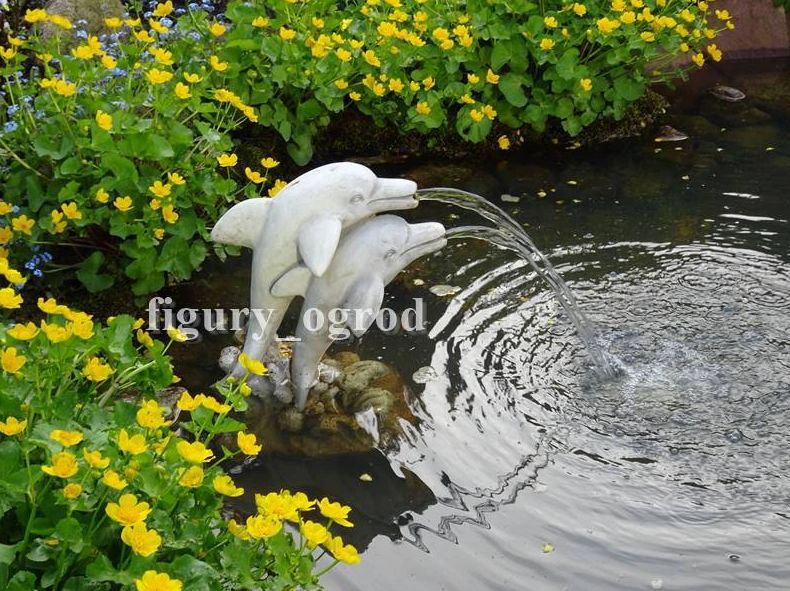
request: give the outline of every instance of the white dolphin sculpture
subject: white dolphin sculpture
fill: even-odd
[[[310,389],[316,382],[318,363],[332,342],[329,322],[320,322],[316,330],[308,329],[305,320],[309,310],[318,309],[326,319],[331,309],[341,309],[348,312],[348,328],[359,337],[375,321],[382,304],[385,286],[402,270],[416,259],[440,249],[446,244],[445,227],[435,222],[410,224],[396,215],[382,215],[362,222],[352,228],[344,236],[330,265],[323,275],[312,279],[306,292],[299,323],[296,332],[297,341],[294,346],[291,362],[291,378],[295,391],[295,403],[298,409],[303,409]]]
[[[378,178],[370,169],[358,164],[345,162],[326,165],[309,171],[291,182],[274,198],[252,198],[235,205],[223,215],[211,231],[211,238],[215,242],[253,248],[250,306],[251,313],[243,351],[252,359],[261,360],[275,336],[293,296],[303,295],[312,276],[321,276],[327,269],[336,251],[342,230],[361,220],[386,211],[410,209],[419,205],[415,197],[416,183],[403,179]],[[231,374],[239,378],[244,371],[238,363]]]

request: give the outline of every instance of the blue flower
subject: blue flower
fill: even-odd
[[[18,126],[17,122],[13,121],[9,121],[4,124],[3,129],[5,133],[11,133],[17,130]]]

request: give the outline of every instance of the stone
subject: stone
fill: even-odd
[[[104,23],[104,18],[121,17],[127,12],[122,0],[52,0],[44,6],[48,13],[63,16],[69,19],[77,30],[86,30],[89,34],[98,36],[111,31]],[[45,23],[40,27],[44,36],[57,35],[71,36],[72,31],[64,31],[49,23]],[[81,26],[76,23],[81,20],[87,21],[85,25]]]

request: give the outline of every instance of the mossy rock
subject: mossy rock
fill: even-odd
[[[86,30],[90,35],[99,35],[110,31],[104,22],[104,18],[121,17],[127,12],[122,0],[50,0],[45,7],[48,13],[66,17],[77,27],[77,21],[84,20],[87,24],[78,28]],[[45,36],[63,33],[62,29],[47,23],[41,26]],[[72,31],[67,33],[68,38]]]

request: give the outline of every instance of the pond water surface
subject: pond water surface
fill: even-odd
[[[746,101],[727,103],[690,91],[676,99],[683,113],[668,121],[691,137],[680,143],[654,143],[650,137],[590,149],[549,151],[542,154],[504,154],[500,161],[413,165],[395,170],[425,185],[454,186],[482,194],[502,206],[524,226],[572,288],[581,307],[597,325],[604,348],[622,362],[623,375],[613,380],[597,379],[587,353],[545,284],[511,253],[474,241],[452,241],[442,252],[415,265],[387,291],[392,307],[406,307],[414,296],[426,298],[430,333],[419,336],[369,334],[352,347],[364,358],[380,358],[396,366],[414,394],[413,411],[419,420],[393,451],[311,460],[266,456],[237,478],[251,493],[289,487],[349,503],[357,524],[347,538],[365,551],[361,566],[339,568],[326,580],[329,590],[430,591],[683,589],[698,590],[786,589],[790,581],[790,221],[790,76],[784,63],[740,64],[697,80],[696,89],[721,81],[746,91]],[[203,278],[222,282],[222,295],[200,295],[201,280],[177,304],[245,305],[249,269],[245,259]],[[184,353],[178,362],[188,384],[204,388],[216,378],[215,355],[229,338],[212,338]],[[433,219],[451,226],[482,223],[472,214],[435,203],[423,203],[413,219]],[[461,288],[454,296],[435,296],[428,288],[443,283]],[[417,384],[410,376],[429,365],[436,377]]]

